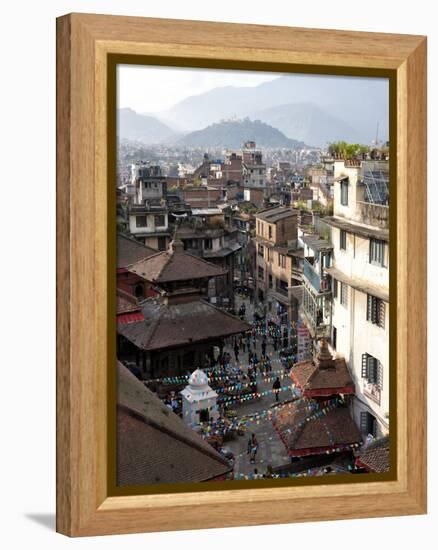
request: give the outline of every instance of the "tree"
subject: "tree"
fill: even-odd
[[[369,147],[361,144],[350,144],[344,141],[337,141],[329,144],[328,151],[331,156],[341,158],[345,160],[350,160],[361,157],[366,154],[368,154],[370,150]]]

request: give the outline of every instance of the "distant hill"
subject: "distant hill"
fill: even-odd
[[[388,140],[389,108],[389,87],[387,79],[358,77],[342,77],[295,74],[289,74],[253,87],[239,87],[233,86],[219,87],[204,93],[186,98],[168,110],[157,115],[163,122],[170,121],[174,127],[187,131],[199,130],[219,120],[235,116],[261,119],[273,124],[266,118],[262,118],[260,112],[280,106],[312,104],[324,114],[327,123],[323,124],[319,135],[315,124],[310,145],[324,145],[326,141],[333,141],[337,139],[347,139],[343,133],[349,131],[348,140],[355,142],[369,144],[375,138],[377,125],[379,123],[379,139]],[[304,136],[287,132],[285,124],[282,130],[288,137],[305,141]],[[329,128],[329,117],[333,117],[333,127]]]
[[[251,140],[256,142],[258,146],[269,148],[289,148],[291,149],[303,147],[304,143],[296,140],[287,138],[284,134],[277,129],[259,120],[252,120],[246,118],[242,120],[230,120],[212,124],[206,128],[188,134],[176,142],[177,145],[189,147],[217,147],[240,148],[243,142]]]
[[[154,117],[140,114],[129,108],[123,108],[118,110],[117,127],[117,134],[119,138],[135,141],[140,141],[147,144],[157,143],[174,138],[177,135],[175,131],[159,120]]]
[[[287,136],[292,136],[296,139],[302,140],[309,145],[323,146],[330,142],[343,140],[349,142],[354,142],[356,137],[356,132],[354,128],[341,119],[320,108],[316,105],[312,103],[296,103],[292,104],[281,105],[257,112],[257,117],[264,122],[277,128]]]

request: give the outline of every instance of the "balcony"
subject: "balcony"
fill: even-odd
[[[389,207],[385,205],[378,204],[360,201],[356,201],[356,214],[360,222],[364,223],[364,224],[377,227],[380,229],[389,229]]]
[[[301,318],[303,319],[313,338],[314,337],[323,337],[330,338],[331,311],[331,305],[327,296],[321,295],[316,297],[303,285],[302,297],[299,303],[299,310]]]
[[[285,297],[288,297],[288,288],[286,287],[282,287],[278,285],[276,285],[275,290],[275,292]]]
[[[304,264],[303,275],[312,286],[318,294],[321,293],[327,293],[331,291],[330,284],[330,279],[325,276],[321,277],[313,267],[311,263],[306,259],[304,259]]]

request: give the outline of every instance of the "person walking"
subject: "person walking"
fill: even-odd
[[[273,390],[275,395],[276,401],[277,403],[279,400],[279,394],[281,386],[280,380],[277,376],[273,384]]]
[[[265,356],[266,356],[266,345],[267,347],[266,341],[264,338],[261,345],[262,351],[262,355]]]
[[[253,357],[254,371],[256,375],[257,373],[257,369],[259,364],[259,360],[256,352]]]
[[[235,341],[234,348],[235,360],[237,364],[239,360],[239,347],[237,343],[237,341]]]
[[[265,360],[265,373],[267,374],[271,372],[272,372],[272,367],[271,362],[269,357],[266,357]]]
[[[257,451],[258,449],[258,442],[254,432],[252,434],[248,442],[248,447],[247,452],[250,456],[250,461],[253,465],[255,463]]]

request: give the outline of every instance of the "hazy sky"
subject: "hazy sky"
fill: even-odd
[[[272,80],[282,75],[275,73],[270,73],[223,70],[181,68],[173,67],[169,68],[148,66],[119,65],[117,77],[118,91],[118,108],[128,107],[140,113],[153,113],[166,110],[187,97],[203,93],[219,86],[256,86],[264,82]]]

